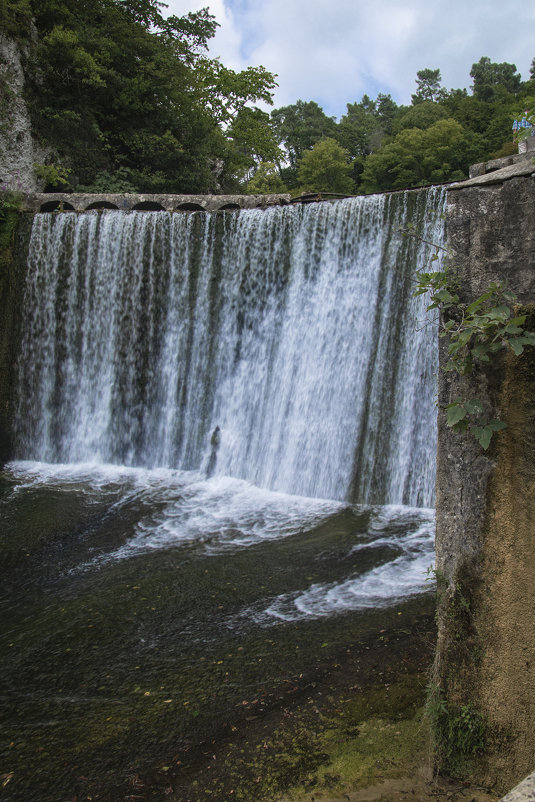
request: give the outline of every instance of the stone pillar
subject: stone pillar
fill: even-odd
[[[535,768],[535,349],[530,348],[517,358],[511,351],[490,368],[476,372],[470,378],[439,372],[439,443],[438,448],[436,562],[438,597],[438,641],[430,707],[435,729],[437,760],[445,772],[482,783],[502,794]],[[479,296],[492,281],[505,281],[531,318],[531,329],[535,329],[535,184],[531,176],[512,177],[500,183],[496,173],[496,183],[490,184],[485,177],[454,186],[448,193],[447,239],[460,272],[461,301],[470,302]],[[443,406],[461,396],[479,398],[490,416],[502,418],[509,428],[495,434],[487,452],[470,435],[457,433],[447,427]],[[443,340],[441,364],[447,359]]]

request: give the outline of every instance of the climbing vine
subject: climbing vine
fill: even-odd
[[[430,301],[426,311],[440,310],[440,337],[447,339],[448,359],[442,369],[446,372],[454,372],[461,376],[469,376],[476,367],[491,365],[499,353],[510,350],[518,357],[526,347],[535,346],[535,333],[526,329],[526,314],[515,314],[516,296],[501,282],[492,282],[480,296],[469,304],[461,302],[459,294],[460,286],[459,273],[449,249],[423,239],[409,226],[401,231],[404,235],[413,236],[434,248],[430,263],[438,261],[442,252],[446,255],[439,270],[419,271],[416,275],[415,296],[429,293]],[[446,406],[448,426],[457,431],[469,431],[484,449],[488,448],[494,433],[507,427],[506,423],[498,419],[490,419],[486,416],[483,403],[477,398],[458,398]]]

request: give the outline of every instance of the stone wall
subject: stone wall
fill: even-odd
[[[291,199],[290,194],[284,193],[265,195],[210,195],[103,193],[98,194],[58,192],[54,193],[31,193],[24,195],[22,200],[23,210],[32,212],[61,210],[70,211],[88,211],[98,209],[115,209],[127,211],[135,210],[158,211],[213,211],[258,208],[288,204]]]
[[[492,787],[502,794],[535,768],[535,452],[535,356],[532,349],[517,357],[511,352],[495,366],[468,379],[441,372],[439,378],[439,431],[437,493],[436,565],[439,602],[439,632],[434,682],[452,721],[463,708],[469,720],[483,723],[484,737],[471,759],[453,759],[443,756],[448,769]],[[530,160],[453,186],[448,190],[447,238],[460,274],[464,302],[478,297],[492,281],[506,281],[532,318],[531,328],[535,328],[535,198],[534,167]],[[480,399],[491,417],[501,417],[509,427],[495,435],[486,453],[470,435],[456,433],[446,426],[443,406],[463,395]],[[448,358],[442,345],[441,364]]]

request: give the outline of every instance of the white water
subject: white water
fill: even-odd
[[[350,524],[353,544],[338,556],[340,578],[335,581],[317,583],[273,597],[268,584],[254,608],[247,607],[226,622],[232,628],[248,620],[264,626],[392,605],[431,587],[426,573],[433,562],[434,513],[431,509],[402,506],[351,507],[340,502],[296,496],[260,489],[242,480],[222,476],[206,480],[199,473],[164,469],[147,469],[101,464],[51,464],[35,462],[11,462],[8,473],[15,481],[12,497],[48,493],[60,509],[62,497],[67,504],[74,494],[81,495],[87,504],[106,505],[106,516],[113,516],[114,529],[122,544],[99,548],[69,572],[75,575],[105,568],[120,560],[138,557],[138,576],[144,576],[144,558],[160,550],[185,550],[201,559],[207,560],[249,549],[253,550],[250,560],[259,560],[257,549],[270,542],[276,543],[288,538],[313,537],[316,530],[347,532],[346,513],[353,512]],[[295,559],[299,559],[299,546],[290,546]],[[315,560],[322,561],[321,546]]]
[[[433,502],[435,443],[434,374],[437,354],[433,326],[424,327],[426,299],[412,297],[412,276],[428,257],[427,247],[401,238],[398,229],[409,222],[422,224],[425,239],[440,241],[442,196],[435,191],[415,195],[379,196],[309,206],[221,215],[118,212],[36,215],[31,237],[25,301],[25,326],[19,364],[17,457],[56,463],[98,463],[204,472],[209,462],[212,431],[221,427],[214,481],[226,476],[286,494],[363,502],[430,506]]]

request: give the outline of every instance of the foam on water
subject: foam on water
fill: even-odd
[[[362,574],[337,583],[314,584],[302,592],[284,594],[275,599],[266,609],[256,616],[259,623],[270,623],[270,618],[289,622],[311,617],[321,617],[354,610],[361,610],[388,606],[429,589],[429,568],[434,562],[434,515],[432,510],[415,510],[408,508],[399,510],[401,521],[391,515],[391,510],[386,510],[382,521],[385,532],[387,518],[395,529],[395,534],[355,545],[352,550],[352,554],[366,549],[384,547],[395,547],[403,550],[399,556]],[[376,521],[372,520],[369,533],[371,539]]]
[[[312,584],[308,589],[289,592],[274,599],[261,609],[244,610],[242,616],[267,625],[280,621],[293,621],[388,605],[426,589],[426,570],[433,561],[434,510],[399,505],[350,507],[335,500],[314,499],[264,490],[244,481],[226,477],[203,478],[196,472],[139,469],[113,465],[77,464],[67,465],[17,461],[6,466],[6,474],[16,482],[12,490],[15,494],[40,489],[57,493],[81,492],[89,503],[112,497],[110,509],[117,509],[135,502],[137,519],[126,542],[83,563],[78,569],[85,571],[159,550],[193,547],[207,559],[225,553],[308,533],[350,509],[362,514],[366,523],[355,527],[355,543],[341,559],[348,567],[349,577],[337,582]],[[359,571],[359,556],[377,551],[375,562],[381,562],[369,571]]]

